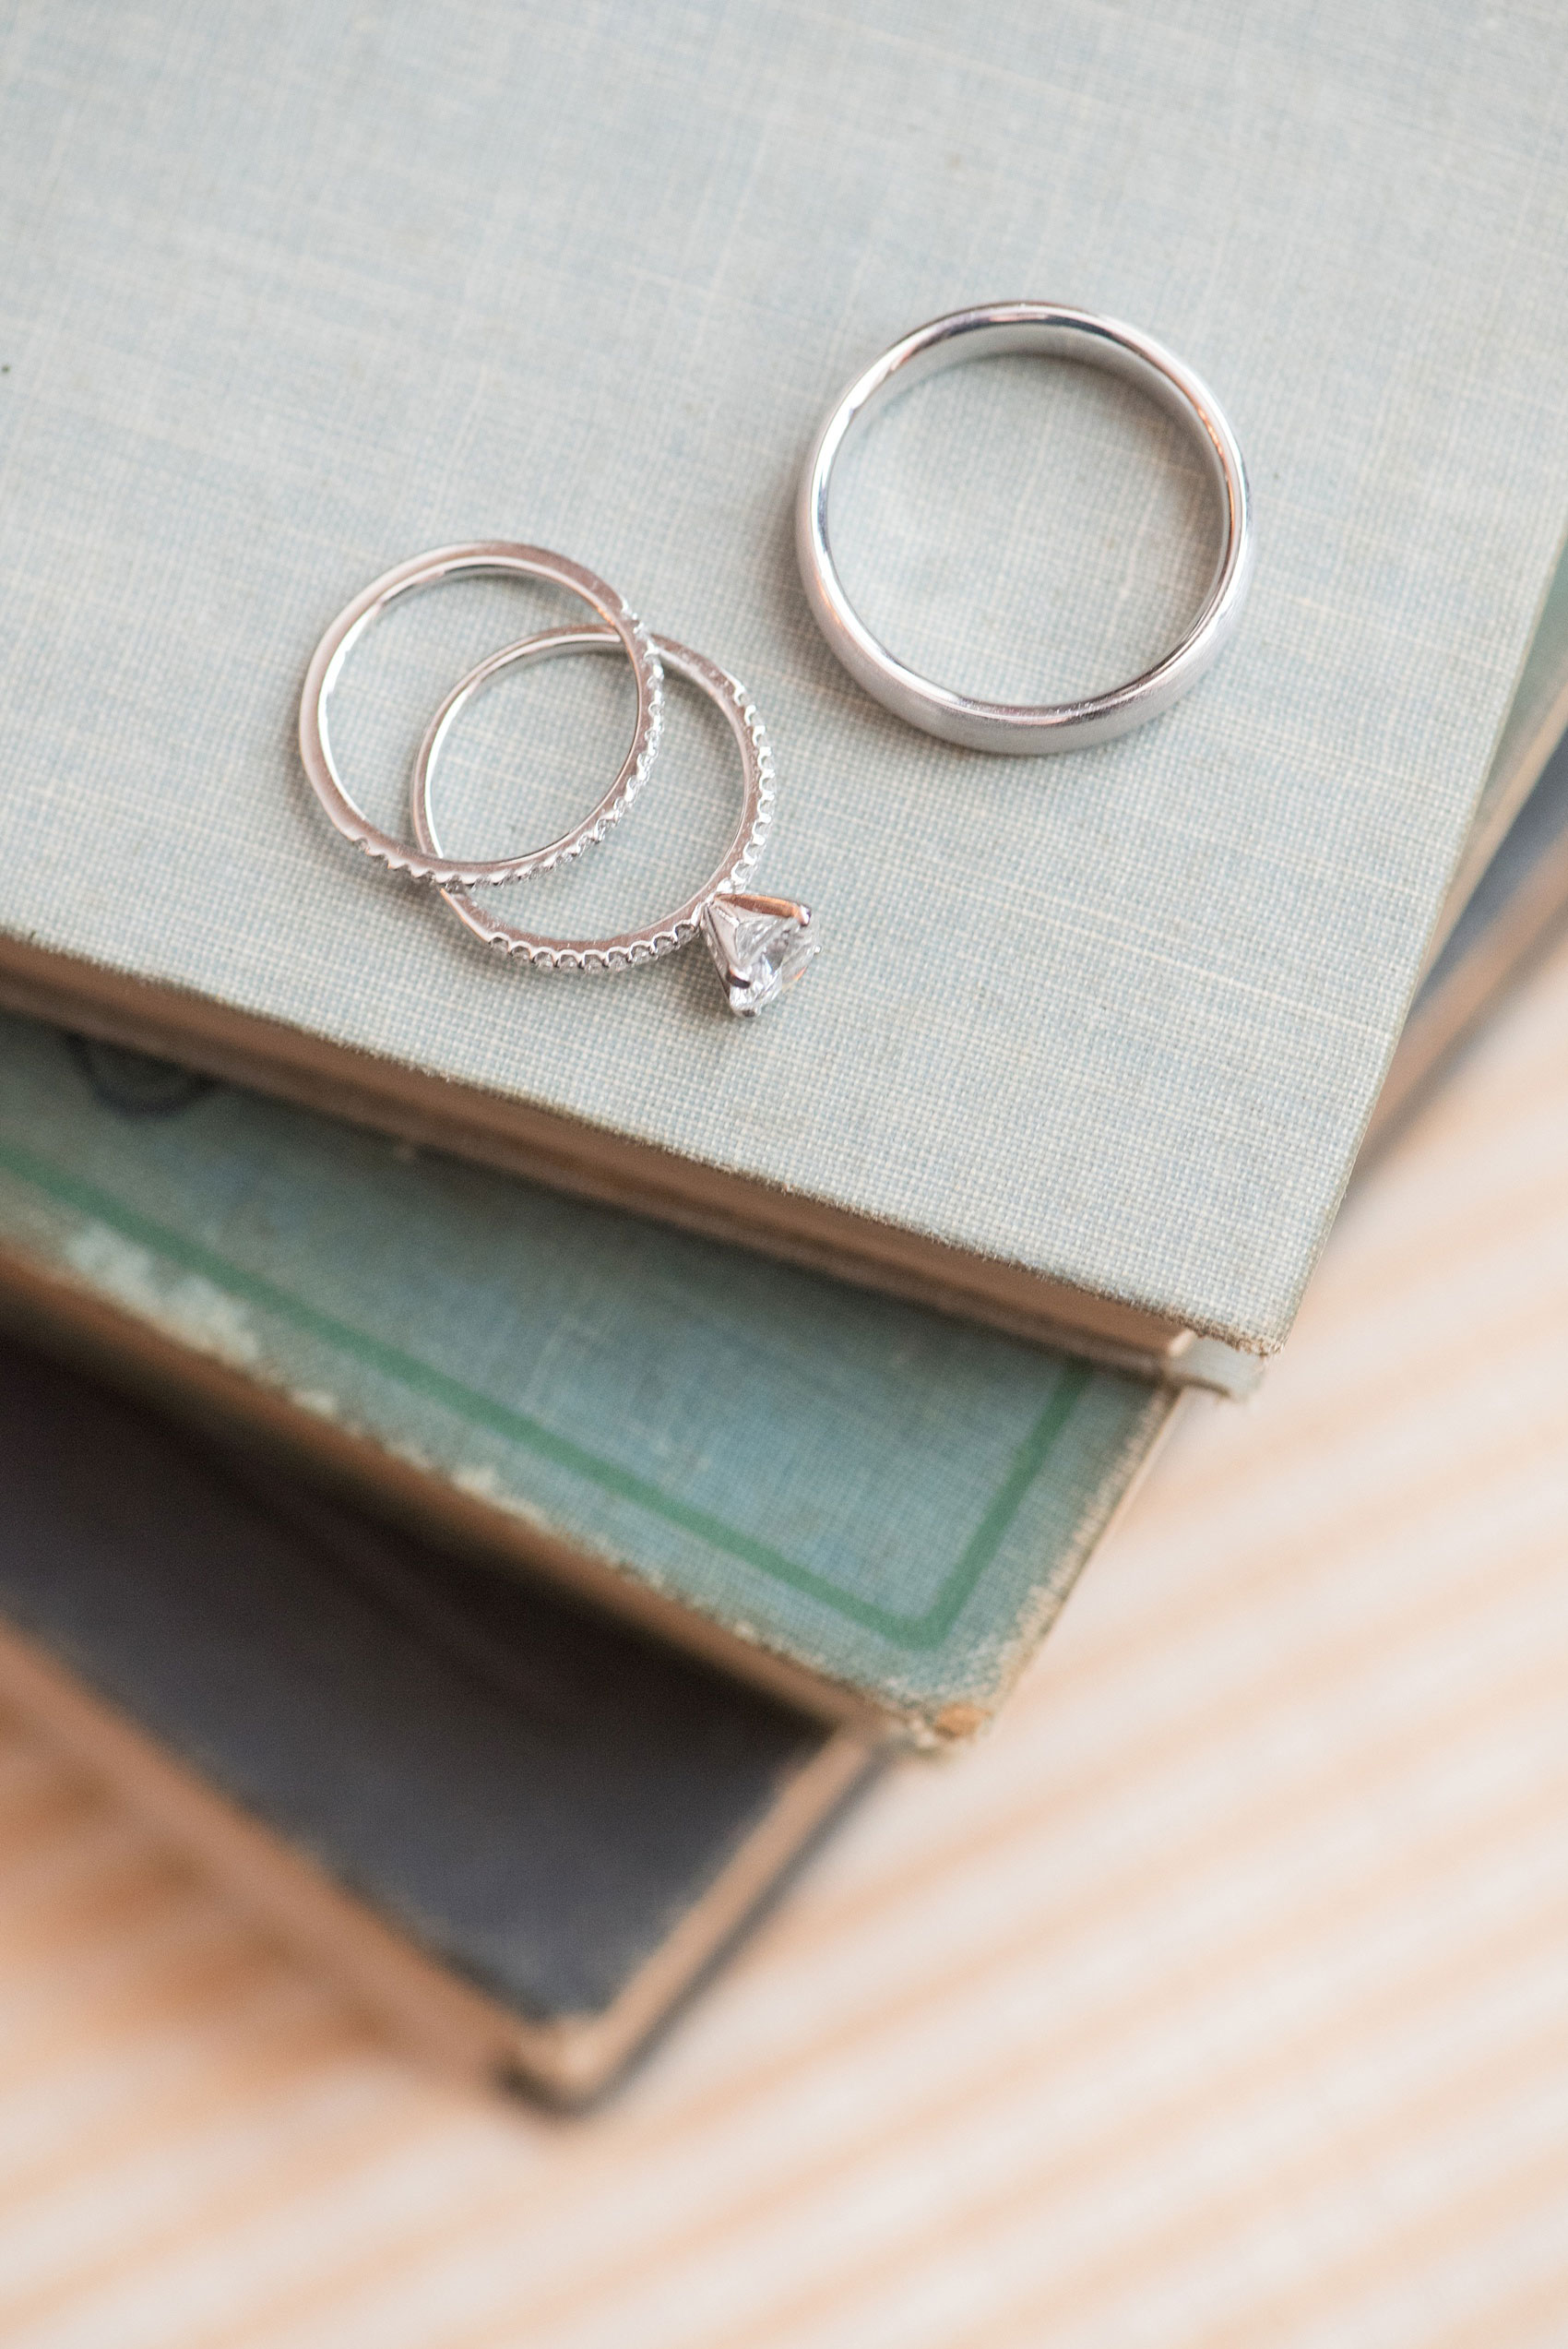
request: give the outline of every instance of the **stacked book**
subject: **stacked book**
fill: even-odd
[[[450,2057],[570,2101],[594,2094],[670,2012],[889,1750],[961,1747],[992,1718],[1182,1407],[1236,1408],[1283,1341],[1349,1174],[1568,902],[1568,609],[1563,164],[1534,30],[1443,11],[1374,43],[1348,0],[1240,27],[1218,6],[1158,25],[1090,6],[993,12],[961,50],[937,12],[862,10],[832,30],[796,7],[576,23],[485,4],[452,29],[424,0],[350,22],[244,6],[168,26],[80,4],[18,40],[0,170],[12,278],[0,323],[0,689],[9,761],[0,824],[0,1303],[7,1326],[0,1696],[92,1758],[381,2011]],[[1062,296],[1155,327],[1220,388],[1253,468],[1260,561],[1241,633],[1210,679],[1152,727],[1067,759],[993,760],[916,735],[852,688],[813,628],[788,546],[792,481],[819,415],[853,367],[932,311],[1009,290]],[[481,952],[436,900],[342,850],[305,788],[291,740],[304,666],[332,612],[398,558],[466,535],[568,548],[748,681],[778,755],[778,867],[820,925],[814,975],[759,1022],[731,1021],[690,957],[610,980],[518,971]],[[1202,483],[1134,398],[1072,370],[1003,361],[932,384],[888,414],[846,489],[844,556],[881,631],[981,693],[1051,699],[1157,653],[1204,559]],[[464,735],[447,821],[491,854],[539,837],[624,729],[611,662],[514,680]],[[399,829],[410,748],[448,683],[494,645],[560,616],[544,597],[490,582],[424,598],[368,641],[334,725],[376,821]],[[725,751],[677,686],[647,805],[589,858],[525,887],[541,924],[636,919],[724,832]]]

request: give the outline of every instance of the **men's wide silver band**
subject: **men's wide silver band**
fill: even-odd
[[[796,510],[797,552],[805,590],[815,618],[839,661],[865,689],[897,715],[934,736],[969,747],[1026,756],[1075,749],[1119,735],[1160,714],[1186,693],[1217,658],[1236,625],[1253,566],[1253,526],[1245,470],[1236,437],[1207,388],[1172,354],[1136,329],[1083,311],[1041,302],[1017,301],[982,305],[945,315],[914,330],[872,363],[841,394],[816,437],[802,474]],[[1067,703],[1031,705],[983,701],[932,681],[906,666],[872,634],[849,602],[831,552],[827,508],[834,466],[850,433],[888,399],[929,376],[970,360],[1020,352],[1102,367],[1138,385],[1189,431],[1208,463],[1220,504],[1221,546],[1211,585],[1194,622],[1177,646],[1153,668],[1108,691]]]

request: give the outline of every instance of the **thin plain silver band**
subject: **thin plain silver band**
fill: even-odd
[[[335,827],[349,840],[390,867],[439,883],[495,884],[528,877],[574,857],[601,837],[639,790],[657,750],[662,710],[660,667],[647,630],[613,588],[582,566],[548,550],[508,542],[477,542],[441,549],[398,565],[370,584],[333,620],[312,658],[301,700],[300,751],[308,779]],[[581,824],[550,843],[515,858],[482,861],[447,859],[422,841],[418,851],[374,826],[345,788],[332,756],[327,703],[352,648],[375,618],[401,595],[457,577],[477,575],[527,577],[565,588],[601,616],[610,644],[620,643],[632,665],[638,704],[633,744],[613,781]]]
[[[873,361],[844,391],[819,431],[802,471],[796,507],[797,553],[808,601],[827,642],[849,673],[891,711],[929,733],[971,748],[1026,756],[1075,749],[1119,735],[1170,709],[1211,665],[1234,629],[1250,578],[1254,546],[1248,484],[1239,445],[1217,401],[1199,378],[1166,350],[1136,329],[1090,313],[1042,302],[1015,300],[950,313],[914,330]],[[1208,462],[1222,508],[1222,544],[1208,592],[1194,625],[1172,651],[1144,674],[1104,693],[1066,703],[1033,705],[982,701],[935,683],[905,665],[871,634],[849,602],[831,552],[827,510],[833,469],[849,434],[890,398],[953,364],[1018,352],[1099,366],[1136,383],[1189,430]]]
[[[481,912],[461,887],[442,888],[443,899],[474,936],[546,969],[614,970],[646,963],[683,946],[695,934],[703,912],[721,891],[742,888],[763,845],[774,805],[773,758],[760,718],[742,685],[698,652],[654,636],[648,641],[661,663],[705,692],[723,714],[741,749],[743,776],[742,817],[716,869],[697,891],[671,914],[639,929],[599,937],[555,937],[529,932]],[[457,682],[434,715],[418,753],[410,793],[410,817],[422,850],[435,860],[442,854],[431,806],[434,769],[453,721],[469,700],[510,666],[540,660],[616,650],[616,636],[606,628],[577,626],[544,632],[498,650]]]

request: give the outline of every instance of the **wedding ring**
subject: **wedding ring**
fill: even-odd
[[[398,565],[370,584],[334,619],[313,655],[302,697],[299,747],[307,776],[332,823],[343,836],[391,868],[442,884],[499,884],[547,871],[599,840],[636,795],[656,753],[661,719],[661,672],[647,632],[614,590],[583,566],[548,550],[507,542],[479,542],[444,548]],[[327,706],[349,654],[373,621],[401,595],[453,578],[478,575],[525,577],[564,588],[590,606],[604,625],[604,641],[625,650],[637,691],[633,743],[612,782],[579,826],[541,847],[515,857],[491,860],[454,859],[422,840],[418,850],[375,828],[349,793],[333,760]]]
[[[923,731],[953,743],[992,752],[1032,755],[1076,749],[1123,733],[1171,708],[1214,662],[1235,627],[1250,577],[1254,549],[1247,478],[1237,440],[1211,392],[1181,361],[1138,330],[1090,313],[1043,302],[1015,301],[956,311],[919,328],[875,359],[840,395],[815,438],[801,478],[796,512],[797,552],[806,595],[827,642],[849,673],[884,706]],[[905,665],[869,631],[849,601],[834,561],[829,536],[829,496],[834,467],[849,434],[895,395],[948,366],[1018,351],[1094,365],[1128,379],[1148,393],[1186,428],[1204,456],[1218,492],[1221,526],[1220,552],[1204,603],[1185,637],[1151,669],[1110,691],[1059,704],[1025,705],[980,700],[931,680]]]
[[[773,759],[761,719],[742,685],[701,654],[667,639],[653,636],[647,640],[658,662],[704,692],[722,713],[739,746],[742,764],[742,805],[739,822],[714,872],[674,911],[645,926],[605,936],[556,936],[528,931],[482,911],[460,884],[442,887],[444,900],[475,936],[544,969],[612,971],[648,962],[683,946],[701,932],[719,969],[731,1010],[744,1015],[759,1011],[802,973],[816,949],[809,908],[787,900],[754,896],[744,890],[774,813]],[[460,678],[435,713],[417,755],[410,796],[411,822],[421,851],[434,873],[443,870],[443,855],[431,804],[435,767],[453,723],[471,698],[512,667],[544,660],[615,650],[617,636],[603,626],[574,626],[546,631],[500,649]]]

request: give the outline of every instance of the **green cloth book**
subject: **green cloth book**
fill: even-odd
[[[930,0],[570,13],[398,0],[369,16],[247,0],[197,16],[74,0],[0,33],[0,986],[6,1003],[540,1178],[1143,1370],[1222,1380],[1281,1342],[1351,1166],[1466,843],[1568,521],[1568,157],[1556,115],[1562,35],[1550,11],[1479,18],[1455,0],[1394,18],[1340,0],[1147,12],[1092,0],[956,15]],[[1237,642],[1180,709],[1120,743],[1059,761],[988,760],[914,735],[852,689],[813,629],[792,566],[790,495],[815,423],[852,370],[913,324],[960,303],[1017,292],[1080,303],[1157,333],[1214,385],[1248,453],[1260,527],[1256,581]],[[780,814],[757,880],[813,904],[823,950],[810,978],[761,1022],[731,1021],[695,955],[603,984],[518,972],[475,948],[435,900],[377,874],[323,825],[292,748],[299,686],[322,627],[365,580],[421,549],[475,535],[554,545],[612,578],[647,620],[744,677],[775,740]],[[1123,675],[1162,649],[1200,590],[1211,534],[1195,469],[1136,399],[1080,372],[997,362],[923,386],[869,437],[834,523],[849,582],[896,649],[977,691],[1039,697]],[[454,746],[446,828],[476,853],[521,846],[601,787],[625,737],[624,680],[600,662],[502,686]],[[475,653],[538,621],[540,601],[497,589],[426,598],[372,639],[343,688],[339,741],[373,815],[399,822],[413,747],[436,700]],[[527,890],[541,924],[636,914],[699,873],[733,779],[687,696],[675,691],[657,786],[603,849]],[[961,1584],[910,1577],[841,1638],[888,1638],[885,1616],[937,1629]],[[966,1545],[1010,1474],[994,1458],[965,1496]],[[1071,1452],[1117,1390],[1099,1388],[1063,1422]],[[826,1603],[790,1528],[802,1613]]]
[[[998,1705],[1181,1401],[1178,1391],[432,1153],[229,1087],[213,1087],[9,1017],[0,1022],[0,1297],[23,1331],[65,1335],[221,1424],[245,1423],[445,1536],[562,1577],[580,1592],[867,1732],[897,1728],[923,1741],[968,1735]],[[145,1080],[162,1114],[126,1115]]]

